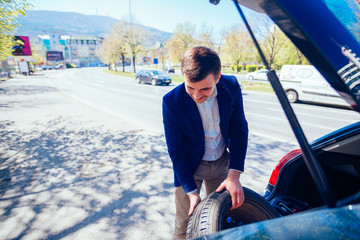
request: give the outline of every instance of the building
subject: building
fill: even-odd
[[[47,35],[43,35],[39,36],[39,40],[42,44],[42,49],[46,51],[62,51],[66,63],[72,63],[77,65],[81,67],[89,67],[102,66],[103,64],[99,58],[96,53],[100,47],[104,39],[98,37],[92,36],[75,36],[61,35],[57,33],[51,33]]]

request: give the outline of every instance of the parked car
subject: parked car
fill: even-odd
[[[249,80],[267,80],[267,74],[268,70],[264,69],[260,69],[262,70],[259,70],[255,72],[253,72],[247,73],[246,78]]]
[[[34,70],[39,71],[43,71],[43,68],[38,66],[34,68],[36,69]]]
[[[155,86],[156,85],[169,85],[171,82],[171,77],[166,74],[165,74],[160,70],[141,70],[136,74],[135,78],[138,83],[149,83]]]
[[[341,97],[330,85],[317,70],[314,66],[310,65],[283,65],[281,69],[279,79],[290,102],[306,101],[318,103],[330,104],[344,106],[348,106],[348,103],[344,100]]]
[[[162,69],[167,73],[175,73],[175,69],[172,67],[166,67]]]
[[[53,66],[48,65],[44,65],[42,66],[43,70],[52,70],[53,68]]]
[[[360,239],[360,121],[335,131],[309,144],[304,134],[282,86],[275,72],[271,70],[266,74],[282,106],[301,148],[293,150],[289,149],[289,153],[281,159],[274,169],[264,193],[263,198],[244,187],[245,201],[241,207],[230,211],[231,199],[228,192],[216,193],[211,194],[198,205],[190,220],[188,228],[188,237],[200,239],[337,239]],[[360,112],[360,37],[359,33],[360,11],[360,3],[356,0],[326,0],[322,1],[304,0],[252,0],[254,1],[239,0],[234,4],[240,15],[245,18],[237,2],[256,11],[267,14],[315,67],[327,81],[351,107],[355,111]],[[218,0],[209,0],[218,4]]]
[[[58,65],[57,66],[56,64],[55,69],[59,70],[57,69],[64,69],[64,65],[62,64]]]

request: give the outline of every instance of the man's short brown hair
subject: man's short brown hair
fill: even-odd
[[[221,62],[219,57],[217,53],[213,50],[207,47],[202,46],[198,46],[192,48],[185,52],[184,56],[182,60],[181,65],[182,74],[188,78],[190,82],[197,82],[202,80],[212,73],[216,78],[220,75],[221,67]]]

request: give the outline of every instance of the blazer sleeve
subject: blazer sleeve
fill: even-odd
[[[229,169],[235,169],[240,171],[244,171],[244,165],[248,142],[248,125],[245,116],[244,112],[242,95],[240,85],[236,83],[236,89],[233,100],[233,110],[230,118],[229,127],[229,136],[230,144],[229,142],[230,158],[230,162]]]
[[[186,147],[183,134],[181,129],[174,115],[173,111],[176,111],[174,106],[167,102],[165,98],[163,98],[162,109],[163,107],[163,119],[165,135],[167,145],[168,149],[169,155],[173,164],[173,168],[175,177],[180,183],[186,193],[187,193],[197,188],[193,175],[191,168],[190,160],[186,154]],[[175,179],[175,187],[176,185],[176,181]]]

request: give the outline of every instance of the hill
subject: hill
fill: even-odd
[[[110,32],[113,26],[121,20],[119,20],[111,17],[95,15],[87,15],[71,12],[41,11],[29,10],[27,12],[27,16],[19,16],[16,21],[21,25],[17,30],[17,35],[29,36],[33,38],[38,36],[40,34],[47,34],[54,32],[64,35],[74,35],[78,36],[81,35],[105,37],[106,33]],[[149,44],[155,44],[157,41],[162,42],[167,41],[173,34],[153,28],[141,25],[139,25],[152,34],[149,40]]]

